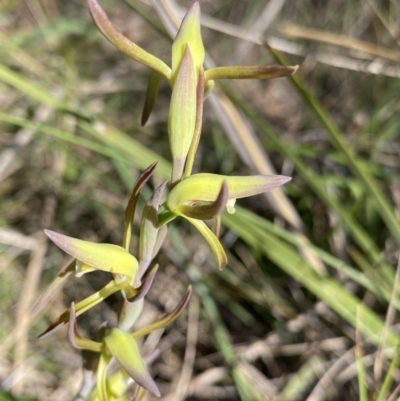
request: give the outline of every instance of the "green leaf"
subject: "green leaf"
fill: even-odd
[[[350,293],[338,283],[329,277],[317,273],[302,257],[294,248],[267,232],[252,224],[248,223],[241,213],[237,213],[234,215],[228,215],[224,216],[224,223],[233,230],[245,241],[251,246],[260,251],[284,271],[304,286],[354,327],[358,324],[360,332],[372,342],[378,345],[384,326],[382,320],[369,308],[363,304],[360,300]],[[387,337],[387,345],[390,347],[396,346],[398,342],[397,336],[392,332],[388,332]],[[362,314],[363,318],[361,322],[357,322],[357,313],[358,309]]]

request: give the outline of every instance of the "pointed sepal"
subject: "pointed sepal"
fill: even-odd
[[[87,2],[89,10],[94,22],[99,30],[105,37],[110,42],[119,50],[129,57],[161,74],[163,76],[169,81],[171,77],[171,69],[161,60],[141,48],[127,38],[118,31],[116,29],[108,18],[104,11],[100,6],[96,0],[88,0]]]
[[[131,193],[125,210],[124,228],[123,247],[129,252],[130,240],[131,242],[132,227],[136,206],[140,193],[144,186],[152,175],[157,165],[157,162],[151,165],[145,170],[141,173],[137,180]]]
[[[147,294],[150,289],[153,282],[159,266],[157,263],[146,275],[141,285],[136,289],[136,294],[131,298],[126,300],[129,302],[135,302],[144,298]]]
[[[66,236],[62,234],[49,230],[45,230],[46,235],[60,248],[67,253],[83,263],[92,267],[92,268],[108,272],[114,274],[118,274],[126,276],[132,279],[135,277],[138,267],[138,262],[127,250],[119,246],[111,244],[102,244],[94,243]]]
[[[146,94],[145,102],[142,114],[141,125],[144,126],[148,120],[157,98],[161,76],[158,72],[154,71],[153,70],[149,78]]]
[[[156,396],[160,397],[160,392],[149,372],[147,366],[142,357],[139,351],[139,348],[135,340],[132,335],[114,327],[104,339],[105,344],[109,353],[113,356],[120,365],[138,384],[146,389]]]
[[[171,323],[180,315],[187,304],[189,300],[193,287],[189,286],[186,292],[178,304],[173,311],[165,315],[161,318],[155,322],[144,327],[143,328],[132,333],[133,338],[139,338],[147,335],[153,331],[161,329],[165,327]]]

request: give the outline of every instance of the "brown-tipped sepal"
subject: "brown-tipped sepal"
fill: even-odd
[[[141,191],[145,185],[152,175],[157,165],[157,162],[151,165],[145,170],[141,173],[137,180],[131,193],[125,210],[124,229],[124,237],[122,246],[129,252],[130,241],[131,239],[132,225],[137,202]]]
[[[105,271],[114,274],[118,274],[126,276],[132,279],[135,277],[138,267],[138,261],[127,250],[119,246],[111,244],[99,244],[74,238],[49,230],[45,230],[46,235],[60,248],[67,253],[83,263],[76,265],[85,268],[85,273],[87,270],[91,271],[95,269]],[[78,270],[78,274],[83,272]]]
[[[94,22],[99,30],[116,48],[129,57],[161,74],[163,76],[169,81],[171,77],[171,69],[161,60],[141,48],[127,38],[118,31],[116,29],[108,18],[104,11],[100,6],[96,0],[87,0],[89,10]]]
[[[137,291],[135,295],[131,298],[127,299],[128,302],[135,302],[140,300],[144,298],[147,294],[153,282],[159,266],[157,263],[146,275],[142,283],[136,290]]]
[[[131,334],[136,338],[145,336],[153,331],[161,329],[165,327],[171,323],[180,315],[187,304],[189,300],[193,287],[189,286],[186,292],[178,304],[173,311],[165,315],[154,323],[148,325],[143,328]]]
[[[113,328],[104,339],[105,344],[109,353],[113,356],[120,365],[135,381],[137,383],[158,397],[160,396],[160,392],[149,372],[147,366],[142,357],[139,351],[139,348],[135,340],[131,334],[124,332],[117,328]]]
[[[146,94],[145,102],[142,114],[141,125],[144,126],[148,120],[157,98],[161,76],[158,72],[154,71],[153,70],[149,78]]]

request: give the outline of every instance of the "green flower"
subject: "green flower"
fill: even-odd
[[[237,199],[256,195],[278,187],[292,179],[286,176],[274,175],[240,176],[226,176],[203,173],[192,175],[184,179],[173,188],[168,196],[165,206],[173,216],[182,216],[192,223],[201,233],[205,238],[209,244],[217,260],[220,270],[226,265],[227,261],[226,255],[220,242],[213,232],[206,225],[203,220],[216,219],[226,206],[228,213],[234,213],[234,205]],[[165,222],[171,217],[167,212]],[[162,223],[164,217],[161,215]]]

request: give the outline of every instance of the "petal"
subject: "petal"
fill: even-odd
[[[149,78],[144,107],[142,112],[141,125],[143,126],[145,125],[149,117],[154,105],[157,98],[159,86],[160,78],[161,80],[161,76],[157,71],[152,71],[152,72]]]
[[[62,234],[49,230],[44,230],[47,236],[60,248],[70,255],[84,263],[96,269],[112,273],[113,274],[121,274],[133,279],[136,274],[138,266],[137,260],[125,249],[119,246],[111,244],[102,244],[94,243],[66,236]]]
[[[196,79],[192,56],[189,48],[187,45],[172,91],[168,122],[169,143],[173,161],[173,169],[172,184],[181,179],[186,158],[193,138],[196,120],[197,100]]]
[[[216,200],[220,191],[223,181],[227,183],[229,194],[229,199],[236,199],[251,196],[262,193],[280,186],[291,180],[291,178],[286,176],[274,175],[240,176],[227,176],[204,173],[200,173],[188,177],[183,180],[171,190],[167,200],[167,205],[170,210],[179,214],[180,206],[185,204],[189,204],[198,201],[208,201],[212,202]]]
[[[201,36],[200,15],[200,7],[198,2],[195,2],[191,8],[190,8],[182,21],[181,25],[172,45],[172,71],[173,81],[174,81],[178,70],[185,52],[186,44],[190,47],[196,72],[198,72],[204,61],[205,55],[204,47]]]
[[[140,193],[142,189],[152,175],[157,165],[157,162],[151,165],[145,170],[140,174],[130,195],[127,206],[125,212],[124,229],[124,233],[123,246],[128,252],[129,249],[132,231],[132,224],[136,207],[137,201]]]
[[[218,79],[270,79],[282,77],[287,76],[294,74],[297,70],[299,66],[282,66],[274,65],[272,66],[230,66],[218,67],[210,69],[205,72],[205,79],[206,81]]]
[[[156,384],[152,378],[142,357],[140,354],[138,346],[132,335],[116,328],[110,330],[110,333],[105,337],[104,342],[111,355],[114,356],[117,361],[126,372],[141,386],[145,388],[156,396],[160,396],[160,393]]]
[[[173,322],[181,313],[188,302],[193,288],[189,286],[185,294],[180,301],[173,311],[165,315],[154,323],[148,325],[143,328],[132,333],[133,338],[139,338],[145,336],[153,331],[161,329],[165,327],[169,324]]]
[[[158,72],[169,81],[171,74],[171,69],[161,60],[141,48],[132,42],[119,32],[115,28],[105,13],[96,0],[88,0],[87,2],[90,13],[98,29],[112,44],[129,57],[150,68]]]

